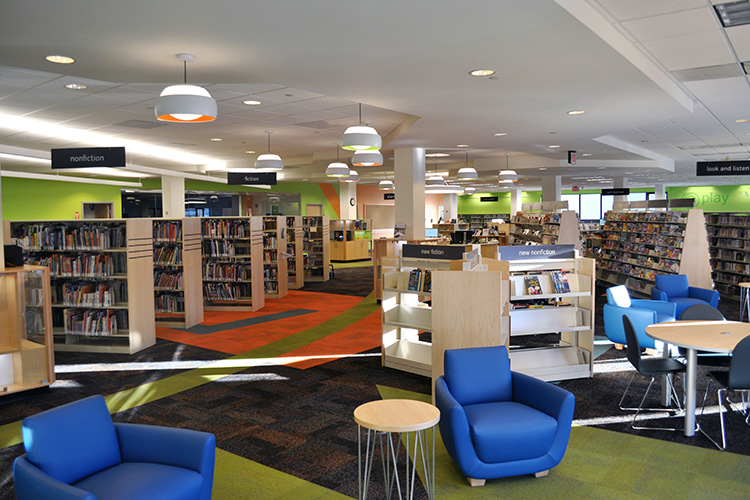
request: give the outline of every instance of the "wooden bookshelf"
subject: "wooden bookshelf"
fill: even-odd
[[[344,261],[365,260],[371,258],[372,239],[371,220],[330,220],[330,259],[333,261]]]
[[[203,285],[201,271],[201,233],[200,218],[186,218],[184,219],[153,219],[154,260],[154,285],[156,326],[189,328],[204,321],[204,313],[202,291]]]
[[[151,219],[91,219],[86,220],[38,221],[10,221],[10,233],[24,249],[26,263],[50,267],[53,335],[55,350],[95,352],[135,353],[155,343],[153,276],[153,239]]]
[[[23,267],[0,269],[0,321],[4,327],[0,331],[0,396],[48,386],[55,382],[49,271],[48,267],[30,266]]]
[[[203,297],[205,310],[228,310],[255,311],[261,309],[265,304],[263,274],[263,233],[261,217],[208,217],[201,219],[203,274]]]
[[[304,263],[304,280],[307,282],[323,282],[328,281],[330,274],[330,225],[328,216],[303,216],[303,241]]]
[[[287,243],[286,249],[287,259],[288,283],[288,289],[301,289],[304,285],[304,256],[303,243],[304,233],[301,216],[286,216]]]
[[[577,250],[581,252],[581,240],[576,212],[567,210],[562,212],[542,213],[536,213],[526,212],[518,214],[512,218],[510,236],[512,245],[543,245],[574,244]]]
[[[287,260],[284,256],[287,246],[287,237],[286,218],[282,216],[263,216],[263,269],[264,293],[266,298],[284,298],[288,293],[288,279]]]
[[[709,213],[706,217],[712,273],[716,289],[724,297],[739,300],[740,292],[739,283],[748,281],[750,274],[750,213]]]

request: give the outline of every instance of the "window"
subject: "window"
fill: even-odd
[[[601,207],[603,197],[599,194],[580,194],[580,207],[579,216],[580,220],[598,220],[603,217]]]

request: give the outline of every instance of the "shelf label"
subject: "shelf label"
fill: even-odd
[[[126,167],[125,147],[100,147],[98,148],[73,148],[51,149],[51,169],[79,168],[104,167]]]
[[[526,260],[566,259],[575,257],[575,245],[528,245],[502,246],[498,247],[501,260],[509,261]]]
[[[443,260],[462,260],[464,252],[466,254],[466,246],[462,245],[455,246],[435,245],[427,245],[405,244],[402,249],[402,257],[409,258],[421,258]]]
[[[227,172],[227,185],[277,185],[277,176],[275,172]]]
[[[750,161],[746,160],[740,161],[713,161],[697,162],[696,167],[696,176],[714,176],[737,175],[750,175]]]

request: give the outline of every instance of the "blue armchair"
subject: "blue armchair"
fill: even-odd
[[[26,453],[15,460],[13,467],[14,483],[18,500],[67,500],[150,499],[211,500],[215,454],[215,439],[213,434],[183,429],[134,424],[113,423],[103,396],[93,396],[34,415],[23,420],[22,432]]]
[[[435,383],[436,406],[442,411],[439,426],[443,442],[449,454],[472,486],[481,486],[489,479],[530,474],[542,476],[561,461],[566,450],[571,428],[575,402],[574,395],[554,385],[511,370],[506,346],[446,350],[444,354],[445,375],[438,377]]]
[[[718,306],[719,294],[717,291],[713,290],[689,286],[687,276],[680,274],[670,274],[668,275],[657,275],[655,278],[655,285],[651,291],[651,296],[653,300],[660,300],[673,302],[677,305],[676,316],[679,317],[683,311],[692,305],[706,303],[715,308]]]
[[[658,300],[651,300],[631,299],[627,288],[623,285],[618,285],[606,289],[607,302],[603,307],[603,318],[606,337],[613,343],[627,345],[622,317],[626,316],[630,319],[642,348],[657,349],[656,341],[645,334],[645,327],[652,324],[676,320],[676,303]]]

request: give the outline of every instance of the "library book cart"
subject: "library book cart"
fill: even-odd
[[[49,268],[45,267],[31,266],[0,269],[0,320],[3,326],[0,330],[0,396],[48,386],[55,381],[54,368]]]
[[[155,319],[153,283],[153,236],[152,219],[89,219],[84,220],[34,221],[10,221],[7,234],[11,235],[11,240],[23,248],[25,263],[49,267],[51,283],[51,300],[54,349],[62,351],[133,353],[155,344]]]

